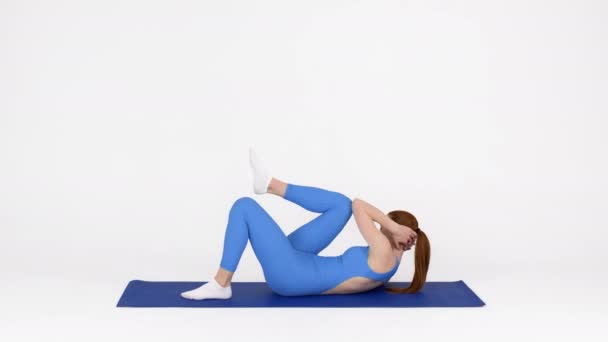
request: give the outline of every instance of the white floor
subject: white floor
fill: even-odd
[[[608,337],[605,327],[608,317],[608,297],[605,292],[608,282],[605,272],[593,272],[591,268],[568,271],[546,268],[534,271],[501,270],[501,278],[480,277],[476,279],[464,279],[488,305],[481,308],[409,308],[397,309],[363,308],[359,309],[295,308],[260,308],[218,309],[160,308],[150,309],[116,308],[115,305],[128,279],[106,277],[108,270],[90,269],[87,274],[75,273],[71,277],[68,271],[51,276],[34,277],[31,273],[10,271],[2,281],[2,292],[0,341],[25,341],[138,340],[155,341],[181,340],[216,341],[248,340],[281,341],[324,341],[331,340],[382,341],[398,340],[403,341],[438,340],[512,340],[516,338],[546,338],[582,341],[606,341]]]

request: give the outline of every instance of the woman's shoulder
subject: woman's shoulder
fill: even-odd
[[[391,271],[399,265],[401,259],[393,253],[381,255],[374,255],[369,253],[369,245],[366,249],[368,250],[367,256],[368,254],[367,260],[369,268],[373,271],[377,273],[387,273]]]

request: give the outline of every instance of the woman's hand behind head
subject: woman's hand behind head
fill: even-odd
[[[391,231],[395,243],[405,251],[409,250],[413,246],[414,246],[416,241],[417,235],[415,231],[409,227],[403,225],[397,224]]]

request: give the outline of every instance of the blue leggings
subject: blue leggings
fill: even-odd
[[[352,214],[351,201],[348,197],[340,193],[313,187],[287,184],[284,198],[312,212],[321,213],[318,217],[300,227],[287,236],[269,214],[251,197],[242,197],[235,201],[230,210],[224,241],[224,246],[220,266],[226,270],[233,272],[235,271],[248,241],[250,241],[254,252],[262,267],[267,284],[274,292],[284,295],[295,295],[316,294],[325,289],[323,279],[319,279],[318,259],[323,257],[316,255],[329,245],[342,230]]]

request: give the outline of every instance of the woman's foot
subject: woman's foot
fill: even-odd
[[[269,184],[272,178],[261,160],[257,155],[254,149],[250,147],[249,154],[250,165],[253,173],[253,183],[254,193],[259,194],[263,194],[267,192]]]
[[[227,299],[231,298],[232,294],[231,286],[223,287],[213,278],[210,281],[199,287],[193,290],[181,293],[181,295],[183,298],[195,300],[212,299]]]

